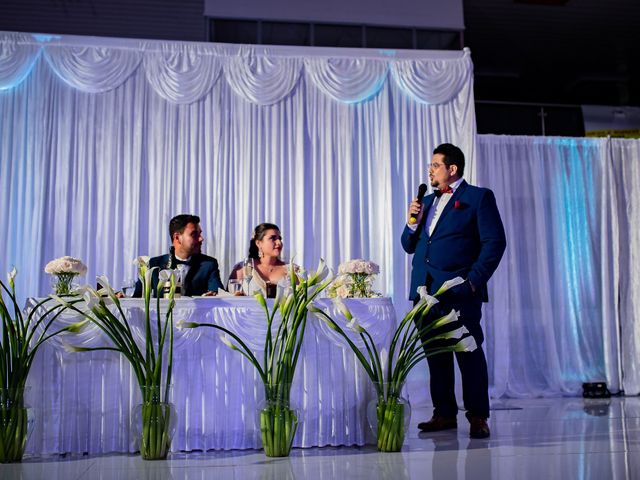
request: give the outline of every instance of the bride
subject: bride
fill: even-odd
[[[250,240],[248,258],[234,266],[228,280],[249,280],[248,285],[244,281],[244,293],[250,295],[261,290],[264,296],[270,298],[275,297],[276,283],[288,274],[288,265],[280,259],[283,246],[282,237],[278,226],[270,223],[263,223],[255,227],[253,236]]]

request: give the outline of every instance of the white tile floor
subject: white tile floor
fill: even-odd
[[[490,425],[493,434],[487,440],[472,440],[468,438],[468,425],[462,413],[458,416],[459,430],[426,435],[418,432],[415,425],[430,416],[430,409],[418,409],[413,411],[412,426],[401,453],[378,453],[374,447],[294,449],[290,457],[283,459],[267,459],[260,450],[172,454],[167,461],[144,462],[138,456],[126,455],[26,458],[22,464],[0,466],[0,480],[32,479],[61,480],[142,479],[155,480],[176,479],[258,479],[262,480],[317,479],[365,480],[386,479],[563,479],[640,479],[640,397],[624,397],[607,400],[584,400],[580,398],[567,398],[493,401]]]

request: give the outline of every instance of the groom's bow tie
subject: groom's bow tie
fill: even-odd
[[[190,266],[191,264],[191,260],[187,261],[180,260],[176,258],[175,260],[175,264],[178,265],[185,265]]]
[[[435,197],[439,197],[443,194],[451,194],[453,193],[453,189],[449,186],[445,187],[444,187],[438,190],[435,190],[434,193],[437,196]]]

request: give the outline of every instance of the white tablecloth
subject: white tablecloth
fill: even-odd
[[[27,453],[98,453],[135,451],[135,439],[130,424],[130,412],[140,401],[140,392],[127,360],[116,352],[93,352],[69,353],[62,348],[63,342],[84,346],[103,344],[103,336],[93,327],[78,335],[64,334],[50,340],[38,353],[28,381],[32,388],[26,397],[35,411],[36,424],[27,448]],[[208,328],[176,329],[172,399],[178,411],[178,426],[172,445],[172,451],[261,448],[260,434],[256,424],[257,407],[264,398],[263,386],[253,366],[238,353],[225,346],[218,337],[219,330]],[[294,442],[295,447],[362,445],[373,441],[366,417],[366,404],[374,398],[371,382],[347,345],[320,321],[310,315],[302,352],[292,388],[292,403],[300,412],[300,424]],[[258,354],[262,348],[266,323],[263,311],[254,298],[178,298],[173,319],[221,324],[248,340]],[[390,298],[345,301],[359,321],[368,330],[379,345],[387,345],[395,325],[395,314]],[[125,299],[122,304],[135,329],[142,333],[143,300]],[[320,299],[318,304],[344,322],[328,299]],[[61,323],[78,321],[70,312],[56,322]]]

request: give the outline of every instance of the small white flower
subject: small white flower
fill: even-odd
[[[348,298],[350,293],[350,288],[345,285],[340,285],[336,290],[336,295],[339,297],[344,298]]]

